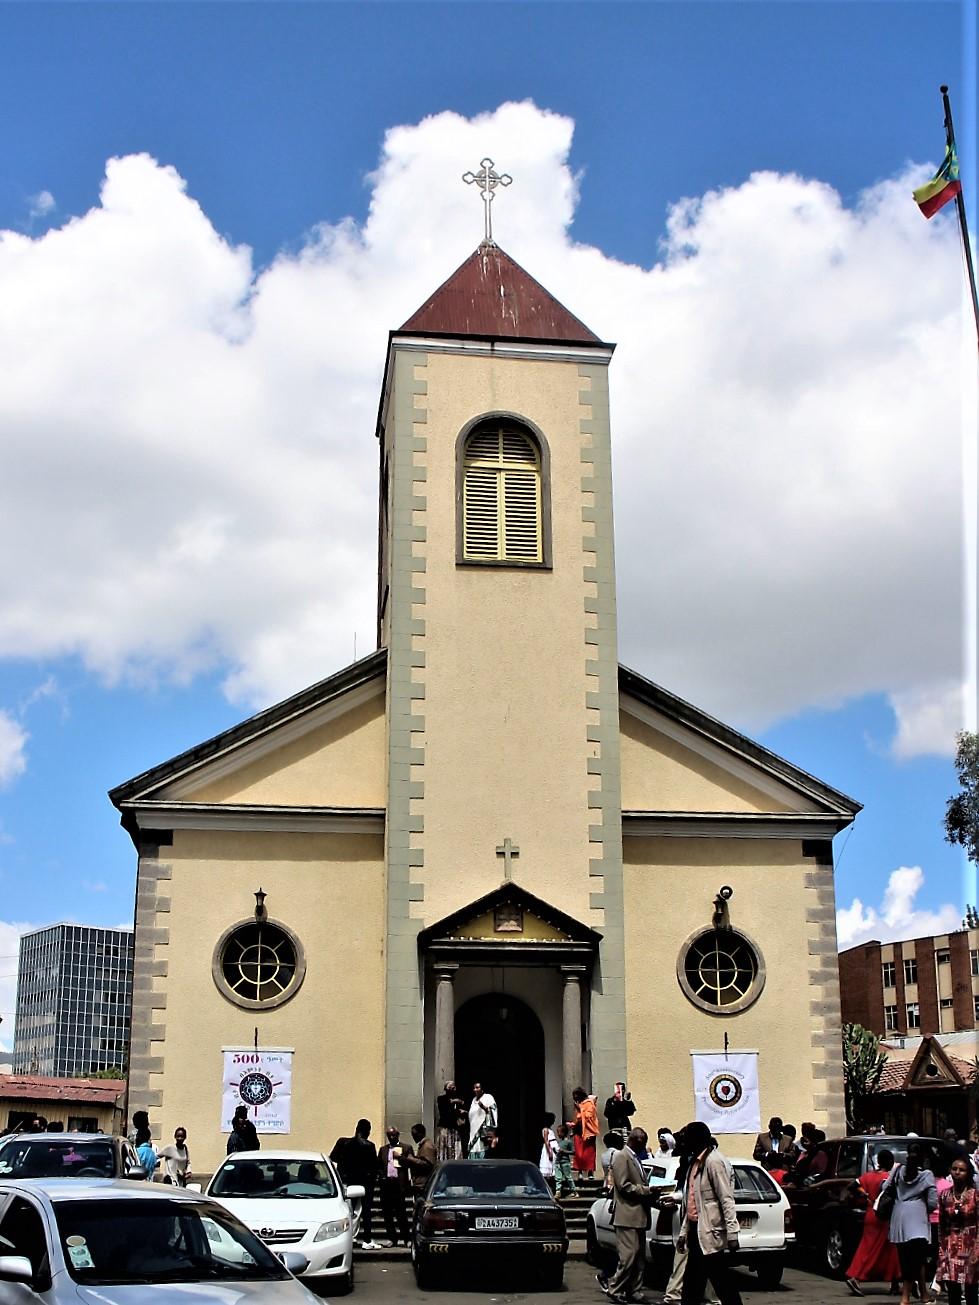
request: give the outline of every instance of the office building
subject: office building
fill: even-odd
[[[23,935],[20,944],[13,1073],[60,1077],[84,1077],[102,1070],[127,1068],[133,961],[133,934],[131,930],[60,923]]]
[[[841,1003],[844,1022],[858,1023],[882,1036],[947,1034],[976,1028],[979,1021],[979,929],[961,929],[954,932],[891,943],[867,941],[839,954]]]

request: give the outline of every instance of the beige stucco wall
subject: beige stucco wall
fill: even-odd
[[[156,946],[157,959],[167,962],[166,1009],[156,1012],[157,1023],[165,1022],[165,1041],[151,1045],[163,1058],[162,1073],[150,1074],[150,1088],[163,1088],[163,1106],[150,1112],[156,1133],[169,1138],[177,1124],[186,1127],[195,1170],[211,1170],[226,1151],[220,1121],[223,1046],[252,1045],[256,1026],[260,1046],[294,1048],[292,1131],[280,1141],[291,1147],[329,1150],[338,1135],[351,1133],[359,1115],[370,1117],[380,1131],[383,1094],[383,848],[381,835],[330,835],[177,831],[167,857],[171,867],[170,910],[157,919],[170,930],[170,943]],[[264,888],[270,916],[294,930],[304,946],[308,966],[304,982],[294,999],[273,1011],[242,1011],[219,994],[210,974],[214,943],[228,926],[252,915],[255,889]]]
[[[598,750],[587,743],[586,692],[595,687],[585,674],[584,612],[586,555],[582,547],[582,492],[581,380],[576,363],[519,359],[463,357],[431,353],[424,372],[427,388],[426,452],[415,460],[426,468],[424,607],[415,610],[425,621],[424,715],[425,729],[424,799],[416,807],[424,815],[425,899],[412,912],[429,923],[488,891],[503,878],[503,866],[494,849],[508,835],[521,849],[514,871],[520,884],[586,922],[600,924],[601,914],[589,908],[589,823],[588,793],[599,781],[587,774],[587,758]],[[502,410],[523,416],[541,428],[549,444],[553,571],[456,566],[456,439],[462,427],[482,413]]]
[[[809,940],[817,940],[826,928],[809,923],[813,890],[806,885],[812,862],[802,860],[799,841],[791,840],[628,838],[625,842],[627,1032],[631,1085],[644,1126],[681,1125],[695,1116],[690,1050],[722,1050],[725,1031],[732,1050],[758,1050],[762,1126],[773,1113],[796,1125],[811,1119],[820,1127],[839,1128],[841,1121],[815,1103],[825,1092],[824,1081],[814,1074],[813,1065],[823,1054],[813,1051]],[[685,998],[676,978],[676,963],[682,944],[693,931],[710,927],[713,898],[723,883],[732,886],[731,925],[746,932],[760,948],[767,971],[765,989],[756,1003],[738,1016],[718,1017],[702,1011]],[[721,1140],[731,1154],[743,1154],[755,1139],[737,1135]]]
[[[649,810],[695,812],[771,812],[806,809],[800,802],[778,797],[753,785],[629,713],[627,702],[620,714],[622,805],[624,810]]]
[[[384,807],[386,799],[384,694],[380,693],[331,720],[217,779],[206,779],[187,796],[198,802]]]
[[[0,1095],[0,1127],[6,1130],[12,1115],[27,1113],[39,1115],[51,1122],[59,1122],[66,1127],[70,1118],[86,1118],[96,1120],[96,1130],[107,1134],[118,1133],[123,1127],[123,1115],[121,1110],[112,1105],[44,1099],[6,1098]]]

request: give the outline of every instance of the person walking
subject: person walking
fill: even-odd
[[[928,1289],[926,1269],[931,1242],[930,1237],[929,1213],[937,1207],[937,1193],[934,1175],[924,1165],[922,1148],[919,1142],[913,1141],[908,1145],[906,1161],[891,1176],[883,1191],[893,1184],[895,1198],[889,1221],[889,1238],[897,1247],[902,1283],[901,1305],[910,1305],[912,1290],[917,1290],[921,1301],[937,1299]]]
[[[962,1155],[953,1159],[950,1170],[951,1187],[943,1192],[939,1199],[939,1253],[937,1279],[943,1284],[950,1305],[960,1305],[964,1298],[966,1305],[979,1305],[979,1194],[976,1189],[969,1160]]]
[[[232,1130],[227,1143],[227,1155],[241,1151],[252,1151],[260,1149],[260,1143],[255,1124],[248,1116],[248,1107],[243,1104],[235,1108],[231,1123]]]
[[[163,1162],[164,1173],[162,1181],[166,1184],[185,1188],[191,1174],[190,1161],[186,1130],[178,1126],[174,1132],[174,1141],[160,1151],[160,1158]]]
[[[486,1153],[487,1132],[498,1129],[498,1108],[494,1097],[489,1092],[484,1092],[481,1083],[477,1082],[473,1087],[473,1097],[468,1112],[468,1121],[469,1131],[467,1156],[473,1159],[482,1159]]]
[[[879,1217],[874,1207],[881,1190],[889,1178],[894,1165],[894,1156],[890,1150],[883,1148],[876,1153],[877,1168],[864,1174],[854,1182],[854,1188],[866,1203],[861,1240],[846,1273],[846,1284],[854,1296],[864,1296],[860,1283],[870,1281],[894,1282],[901,1276],[897,1250],[889,1238],[889,1220]]]
[[[635,1128],[629,1132],[625,1146],[613,1153],[610,1171],[612,1179],[614,1204],[612,1221],[615,1232],[618,1264],[611,1278],[598,1273],[597,1281],[610,1300],[622,1305],[632,1302],[643,1302],[647,1299],[641,1292],[644,1271],[646,1231],[650,1225],[654,1193],[646,1182],[636,1153],[646,1147],[649,1138],[643,1129]]]
[[[443,1092],[436,1100],[436,1148],[438,1161],[462,1159],[468,1120],[464,1102],[458,1091],[454,1081],[446,1081]]]
[[[149,1127],[142,1127],[136,1132],[135,1145],[138,1158],[147,1180],[152,1181],[158,1164],[159,1163],[157,1153],[151,1141],[151,1135]]]
[[[673,1263],[663,1299],[663,1305],[680,1305],[682,1298],[682,1285],[688,1259],[688,1251],[686,1241],[681,1247],[677,1245],[683,1225],[682,1210],[675,1195],[668,1193],[658,1204],[660,1209],[677,1210],[673,1220],[672,1234],[674,1243]],[[686,1150],[684,1133],[681,1128],[673,1139],[673,1150],[678,1162],[675,1176],[676,1190],[682,1190],[691,1159]],[[709,1305],[717,1305],[717,1296],[709,1281],[705,1288],[704,1300]]]
[[[636,1110],[636,1105],[626,1087],[625,1081],[617,1081],[613,1086],[613,1092],[606,1100],[603,1112],[606,1118],[609,1131],[614,1131],[620,1134],[623,1143],[631,1126],[631,1118]]]
[[[739,1229],[730,1173],[707,1124],[701,1121],[692,1121],[683,1128],[684,1143],[689,1160],[682,1196],[682,1223],[677,1245],[680,1250],[686,1249],[688,1258],[683,1277],[681,1305],[701,1305],[707,1282],[714,1288],[722,1305],[742,1305],[740,1293],[730,1277],[729,1252],[739,1249]]]
[[[574,1182],[572,1169],[573,1155],[573,1143],[570,1127],[566,1124],[562,1124],[557,1127],[554,1161],[554,1177],[557,1199],[562,1200],[577,1195],[577,1190]]]
[[[357,1121],[354,1136],[338,1138],[330,1154],[330,1160],[334,1163],[345,1186],[361,1185],[366,1193],[361,1203],[360,1216],[355,1245],[364,1250],[376,1250],[377,1246],[372,1239],[372,1219],[375,1188],[378,1178],[378,1159],[376,1147],[370,1139],[372,1126],[371,1121],[363,1118]]]
[[[572,1128],[574,1140],[574,1152],[573,1167],[578,1174],[586,1174],[590,1179],[594,1174],[597,1161],[597,1146],[596,1141],[599,1131],[599,1127],[596,1096],[587,1094],[584,1088],[579,1086],[573,1090],[572,1097],[575,1107],[575,1117],[573,1121],[568,1121]]]
[[[408,1167],[405,1162],[408,1156],[413,1154],[412,1147],[401,1145],[399,1129],[392,1126],[386,1130],[387,1143],[381,1147],[378,1156],[379,1189],[381,1209],[386,1231],[387,1245],[398,1246],[398,1232],[405,1247],[410,1244],[410,1236],[406,1208],[406,1197],[408,1190]]]
[[[555,1173],[555,1157],[557,1145],[557,1139],[554,1127],[556,1115],[552,1112],[546,1112],[543,1117],[543,1124],[541,1132],[542,1140],[542,1147],[538,1166],[542,1175],[553,1190]]]

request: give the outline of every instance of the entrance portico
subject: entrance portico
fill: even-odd
[[[538,1059],[543,1067],[542,1095],[532,1083],[522,1084],[516,1094],[529,1110],[541,1094],[544,1098],[532,1113],[548,1108],[564,1118],[570,1118],[572,1090],[578,1085],[591,1086],[590,1007],[591,978],[598,956],[602,936],[507,879],[500,887],[418,934],[419,953],[425,972],[426,1011],[425,1100],[426,1119],[432,1118],[435,1100],[445,1082],[455,1078],[464,1097],[473,1085],[457,1076],[471,1073],[496,1095],[492,1076],[503,1069],[492,1062],[505,1045],[516,1049],[529,1077]],[[508,1129],[512,1141],[540,1135],[537,1118],[514,1120],[511,1114]],[[517,1013],[525,1045],[497,1037],[498,1024],[506,1025],[511,1012]],[[501,1118],[518,1103],[500,1101]]]

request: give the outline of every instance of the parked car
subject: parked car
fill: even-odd
[[[0,1141],[0,1181],[8,1179],[73,1177],[90,1178],[132,1178],[143,1180],[146,1176],[133,1146],[126,1137],[96,1134],[63,1132],[13,1134]]]
[[[731,1162],[733,1169],[733,1191],[740,1231],[740,1248],[732,1257],[732,1262],[756,1271],[762,1289],[774,1289],[782,1279],[787,1249],[794,1243],[792,1213],[786,1194],[755,1160],[735,1158]],[[678,1207],[653,1212],[653,1222],[647,1236],[647,1258],[648,1274],[653,1282],[665,1283],[672,1268],[675,1238],[678,1233],[681,1213]],[[598,1268],[611,1264],[615,1257],[615,1236],[611,1221],[611,1201],[607,1196],[594,1201],[586,1218],[586,1235],[589,1258]],[[651,1185],[669,1191],[675,1189],[678,1160],[672,1159],[664,1164],[645,1163],[642,1168]]]
[[[799,1187],[787,1182],[786,1193],[792,1207],[798,1244],[816,1254],[824,1271],[837,1278],[843,1277],[861,1238],[865,1206],[852,1184],[862,1174],[877,1167],[876,1154],[883,1149],[891,1151],[899,1164],[907,1158],[908,1136],[872,1134],[827,1140],[823,1146],[827,1156],[827,1167],[820,1176],[805,1180]],[[928,1163],[932,1168],[941,1154],[942,1142],[933,1138],[920,1138],[919,1142],[925,1147]]]
[[[417,1197],[410,1255],[419,1287],[435,1286],[445,1271],[479,1261],[485,1264],[503,1252],[506,1266],[534,1270],[548,1288],[560,1289],[569,1245],[564,1214],[534,1163],[517,1160],[444,1161],[434,1171],[423,1193]]]
[[[337,1293],[349,1291],[353,1284],[353,1240],[359,1215],[359,1201],[364,1197],[364,1187],[354,1186],[345,1189],[331,1161],[321,1153],[280,1150],[236,1152],[225,1160],[211,1178],[205,1193],[230,1210],[271,1248],[289,1247],[302,1253],[308,1262],[302,1277],[328,1281]]]
[[[27,1289],[48,1305],[251,1305],[318,1305],[317,1299],[291,1275],[306,1264],[303,1255],[277,1257],[229,1211],[200,1195],[162,1184],[78,1179],[0,1181],[0,1305],[21,1305],[30,1298]]]

